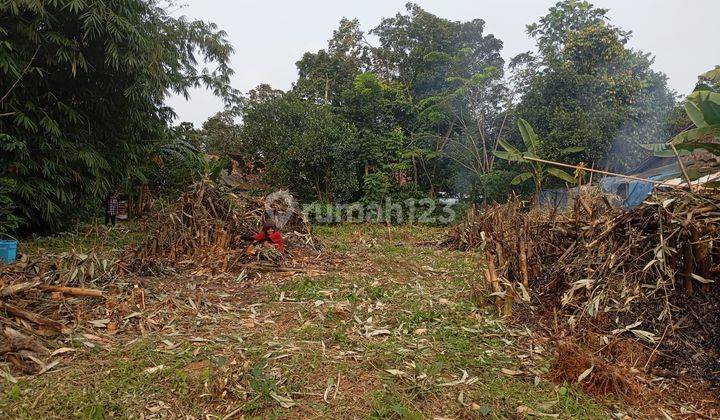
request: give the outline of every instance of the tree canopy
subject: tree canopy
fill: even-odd
[[[168,124],[174,114],[164,103],[169,92],[186,95],[191,87],[205,86],[229,100],[235,95],[229,83],[232,72],[227,63],[233,48],[227,42],[225,33],[212,24],[172,17],[161,3],[156,1],[124,0],[109,2],[97,0],[73,1],[8,0],[0,3],[0,123],[0,180],[7,187],[3,193],[16,209],[14,215],[34,229],[54,228],[68,222],[81,211],[79,207],[98,202],[108,191],[132,180],[143,180],[148,158],[168,135]],[[199,67],[198,56],[202,57],[207,67]]]
[[[522,98],[515,113],[518,118],[524,118],[544,136],[542,148],[547,156],[557,156],[559,151],[568,147],[581,147],[585,150],[575,160],[617,171],[628,171],[647,155],[640,145],[658,139],[668,139],[672,134],[668,117],[675,104],[675,95],[668,89],[666,76],[651,69],[653,61],[650,55],[629,49],[626,45],[632,34],[610,24],[606,9],[596,8],[584,1],[567,0],[557,4],[538,22],[528,26],[528,33],[537,41],[537,52],[524,54],[512,60],[516,69],[523,72]]]
[[[483,19],[456,21],[437,16],[412,3],[365,33],[357,19],[342,19],[322,50],[298,53],[298,78],[287,92],[263,83],[241,97],[231,86],[229,61],[232,51],[224,32],[213,24],[174,17],[167,11],[174,3],[155,0],[56,0],[7,0],[0,5],[0,230],[52,230],[84,215],[110,191],[152,181],[179,189],[191,168],[211,161],[187,157],[199,153],[231,157],[261,169],[268,185],[289,189],[304,201],[371,201],[387,197],[435,197],[441,192],[467,195],[476,200],[501,200],[514,188],[530,193],[523,180],[535,179],[535,189],[571,181],[571,177],[525,159],[534,156],[627,172],[651,152],[641,146],[664,142],[698,119],[680,107],[663,74],[653,70],[653,56],[627,47],[631,32],[611,24],[606,10],[578,0],[561,0],[536,22],[527,26],[527,34],[536,40],[537,50],[518,55],[506,64],[502,57],[502,40],[487,32]],[[197,129],[190,122],[174,126],[174,111],[165,104],[168,94],[188,95],[191,88],[203,86],[225,99],[227,105]],[[711,71],[698,83],[698,91],[717,90],[719,77]]]

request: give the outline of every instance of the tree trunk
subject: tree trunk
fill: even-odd
[[[329,104],[330,83],[330,79],[326,78],[325,81],[324,96],[324,100],[325,104]]]

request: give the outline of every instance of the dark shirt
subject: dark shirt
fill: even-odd
[[[110,198],[106,200],[105,207],[105,213],[109,215],[113,216],[117,215],[118,211],[118,202],[117,198]]]

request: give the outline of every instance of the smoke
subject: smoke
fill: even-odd
[[[641,81],[644,87],[637,101],[628,107],[627,118],[613,139],[605,160],[601,165],[615,172],[626,172],[631,171],[646,159],[652,154],[640,145],[655,143],[663,143],[669,140],[674,133],[672,131],[671,116],[676,105],[676,94],[667,88],[667,81],[664,75],[648,70],[647,79]]]

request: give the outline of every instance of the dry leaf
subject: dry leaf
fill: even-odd
[[[285,408],[289,408],[294,407],[295,403],[291,398],[283,396],[281,396],[274,392],[270,392],[270,396],[276,401],[278,402],[281,407]]]
[[[150,367],[145,369],[143,372],[147,374],[152,374],[162,370],[166,368],[165,367],[164,365],[157,365],[159,366]]]
[[[577,380],[578,383],[582,382],[585,378],[587,378],[594,369],[594,365],[591,365],[591,367],[587,369],[579,375],[578,379]]]
[[[58,355],[64,354],[66,353],[78,351],[75,348],[63,347],[56,350],[51,353],[51,357]]]
[[[518,376],[523,375],[523,372],[518,370],[514,370],[505,368],[502,368],[501,371],[503,374],[511,376]]]
[[[392,332],[386,329],[382,329],[380,330],[375,330],[367,334],[368,337],[373,337],[383,335],[390,335],[391,333]]]

